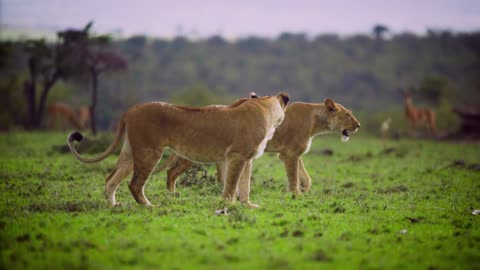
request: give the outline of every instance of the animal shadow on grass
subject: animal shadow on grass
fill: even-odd
[[[107,205],[103,202],[87,201],[66,201],[68,202],[44,203],[33,203],[27,206],[25,210],[33,212],[38,212],[40,213],[56,211],[63,212],[86,212],[94,210],[103,209],[107,209]]]

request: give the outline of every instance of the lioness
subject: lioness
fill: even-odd
[[[106,195],[108,200],[112,205],[116,204],[115,193],[121,181],[133,171],[133,176],[129,184],[129,188],[136,201],[140,204],[151,206],[144,194],[144,186],[153,169],[160,159],[165,148],[171,148],[173,152],[185,159],[197,162],[226,162],[226,177],[222,196],[232,203],[236,198],[235,193],[242,171],[249,176],[253,159],[262,155],[268,140],[272,138],[275,128],[279,126],[284,118],[284,111],[290,97],[285,92],[277,95],[245,100],[232,107],[222,108],[194,108],[179,106],[161,102],[154,102],[133,106],[123,116],[118,126],[115,139],[109,147],[99,156],[92,158],[85,158],[78,154],[73,145],[73,141],[80,141],[83,136],[78,132],[71,133],[67,141],[71,151],[77,159],[85,163],[93,163],[104,159],[116,148],[125,132],[126,136],[116,166],[106,179]],[[239,199],[248,205],[252,205],[249,201],[249,194],[244,194]],[[242,177],[240,187],[249,185],[250,178]]]
[[[279,153],[279,158],[284,162],[289,182],[289,190],[295,194],[300,194],[300,181],[304,192],[310,188],[311,184],[311,179],[305,168],[301,157],[309,151],[311,144],[313,138],[320,134],[337,133],[341,135],[344,142],[348,141],[350,133],[355,133],[360,126],[359,122],[350,110],[330,99],[326,99],[323,103],[310,103],[296,102],[288,105],[285,111],[285,118],[281,125],[277,128],[272,139],[268,143],[265,151]],[[166,167],[171,163],[175,161],[173,165],[167,172],[167,189],[174,193],[176,178],[181,174],[192,166],[192,161],[173,155],[162,166],[157,172]],[[224,175],[223,162],[217,163],[217,181],[222,183],[224,179]],[[239,196],[243,193],[249,193],[246,186],[244,190],[239,186]],[[257,97],[252,95],[252,98]]]

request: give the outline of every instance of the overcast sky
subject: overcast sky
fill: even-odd
[[[36,28],[51,28],[55,30],[71,27],[78,28],[83,27],[89,20],[94,20],[94,31],[103,33],[108,32],[119,32],[123,37],[135,34],[144,34],[162,37],[171,37],[179,33],[194,37],[202,37],[218,34],[231,38],[255,35],[273,37],[284,31],[293,32],[305,32],[311,35],[322,33],[354,34],[370,32],[374,24],[382,23],[395,32],[409,31],[424,34],[427,28],[446,29],[457,31],[480,31],[480,0],[406,0],[400,1],[378,0],[363,0],[353,1],[337,0],[333,1],[313,0],[200,0],[196,1],[178,0],[171,1],[151,0],[0,0],[0,21],[2,25],[9,25]]]

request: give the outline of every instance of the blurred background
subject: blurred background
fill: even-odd
[[[78,113],[80,107],[88,107],[93,117],[92,130],[109,130],[129,106],[144,101],[163,101],[186,105],[228,104],[236,98],[247,97],[251,90],[262,96],[287,90],[292,101],[321,102],[328,97],[351,109],[365,128],[362,132],[377,134],[382,123],[391,118],[391,128],[400,132],[407,129],[402,91],[411,91],[415,106],[432,108],[437,114],[437,128],[445,133],[461,126],[461,119],[452,109],[475,113],[480,104],[480,2],[475,0],[427,1],[272,1],[185,1],[122,1],[0,0],[0,130],[42,130],[48,128],[49,105],[65,103]]]

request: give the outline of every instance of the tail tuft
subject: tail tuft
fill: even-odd
[[[71,133],[68,138],[69,143],[70,142],[77,141],[79,142],[82,141],[83,137],[83,135],[78,131],[74,131],[76,132]]]

